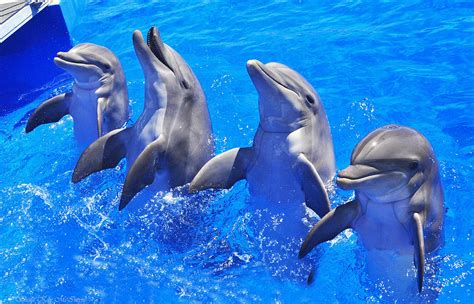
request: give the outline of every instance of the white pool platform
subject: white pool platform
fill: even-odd
[[[4,41],[31,19],[38,13],[49,5],[55,5],[59,4],[59,0],[26,0],[22,1],[4,0],[0,0],[0,44]]]

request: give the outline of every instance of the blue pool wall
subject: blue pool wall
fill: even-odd
[[[66,51],[70,49],[72,44],[62,11],[60,5],[51,5],[40,12],[29,21],[0,45],[0,116],[7,114],[31,102],[47,89],[46,84],[59,75],[65,72],[55,66],[53,59],[58,51]]]

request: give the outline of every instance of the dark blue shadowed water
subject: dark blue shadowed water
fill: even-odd
[[[118,199],[125,176],[125,161],[117,168],[96,174],[78,184],[71,184],[71,172],[81,152],[73,138],[71,119],[39,128],[27,135],[24,131],[28,113],[45,99],[70,89],[72,79],[63,74],[48,84],[49,89],[32,103],[0,118],[1,163],[0,173],[0,301],[41,300],[55,301],[77,299],[88,302],[99,300],[107,302],[191,302],[294,303],[298,302],[343,303],[414,302],[473,303],[474,259],[472,201],[474,170],[474,5],[468,1],[437,1],[394,3],[324,2],[296,1],[268,4],[240,1],[198,3],[147,1],[90,1],[70,30],[74,43],[91,42],[106,46],[117,54],[125,70],[135,121],[143,107],[144,78],[130,42],[133,29],[145,31],[152,25],[158,26],[165,42],[180,52],[194,70],[207,96],[216,138],[217,151],[250,144],[258,124],[257,95],[244,66],[248,59],[282,62],[297,70],[313,84],[322,98],[332,129],[338,169],[346,167],[355,144],[371,130],[391,122],[417,128],[431,141],[440,162],[446,201],[445,246],[428,260],[423,293],[396,293],[387,281],[370,279],[365,269],[366,252],[357,242],[357,235],[347,231],[315,251],[305,264],[292,264],[301,238],[270,239],[265,233],[286,224],[284,212],[262,202],[252,202],[243,181],[229,191],[207,192],[192,196],[182,195],[179,190],[157,194],[144,211],[138,213],[118,212]],[[337,189],[332,195],[334,206],[341,204],[352,194]],[[312,286],[304,284],[312,264],[317,265]],[[415,280],[411,271],[404,280]]]
[[[49,81],[56,76],[61,74],[63,71],[54,65],[53,60],[58,48],[71,48],[71,43],[68,31],[62,13],[60,6],[54,5],[45,8],[0,45],[0,116],[3,116],[33,101],[41,94],[50,88]],[[0,1],[2,4],[6,2],[9,3],[20,1]],[[0,13],[5,15],[5,10]]]

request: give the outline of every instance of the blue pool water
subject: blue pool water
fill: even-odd
[[[130,40],[133,29],[145,31],[152,25],[159,26],[164,41],[181,53],[193,69],[207,95],[218,152],[234,147],[250,145],[258,123],[257,95],[244,66],[248,59],[282,62],[297,70],[313,84],[322,98],[332,129],[338,170],[348,165],[352,148],[368,132],[389,122],[415,127],[430,140],[440,161],[446,201],[445,246],[428,260],[423,293],[396,294],[388,283],[367,276],[365,269],[365,251],[357,242],[357,235],[348,232],[313,253],[308,263],[317,265],[314,284],[307,286],[308,262],[280,273],[283,261],[294,257],[300,239],[267,239],[261,229],[279,225],[285,214],[250,200],[244,181],[227,191],[186,196],[177,191],[157,194],[146,211],[140,213],[118,212],[118,199],[125,176],[125,162],[115,169],[96,174],[78,184],[70,183],[72,171],[81,152],[73,138],[71,118],[40,128],[27,135],[24,131],[28,113],[42,101],[70,89],[73,80],[65,73],[51,81],[46,92],[32,103],[0,118],[0,264],[0,302],[72,300],[90,302],[97,300],[108,302],[182,302],[345,303],[411,302],[470,303],[474,301],[474,254],[472,201],[474,170],[474,5],[468,1],[440,1],[364,4],[358,2],[298,1],[256,4],[252,1],[232,1],[216,3],[137,1],[89,1],[70,29],[73,43],[92,42],[106,46],[117,54],[125,70],[133,112],[132,122],[139,116],[143,106],[144,79]],[[352,193],[336,189],[332,196],[334,207],[348,199]]]

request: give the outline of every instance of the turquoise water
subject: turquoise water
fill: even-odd
[[[78,184],[70,183],[72,171],[81,151],[72,137],[72,120],[65,119],[59,123],[41,127],[28,135],[24,133],[27,114],[45,99],[71,89],[72,79],[65,74],[49,82],[47,91],[34,102],[0,118],[1,163],[0,170],[0,302],[71,300],[117,302],[236,302],[293,303],[297,302],[342,303],[414,302],[473,303],[474,259],[472,201],[474,170],[474,5],[466,1],[442,1],[364,4],[358,2],[322,3],[299,1],[259,4],[241,1],[199,3],[144,1],[89,1],[70,29],[74,43],[93,42],[110,48],[121,60],[127,78],[134,121],[142,111],[144,80],[130,40],[133,29],[145,31],[152,25],[158,26],[165,42],[177,50],[193,69],[207,95],[218,153],[233,147],[249,145],[258,124],[257,95],[244,66],[248,59],[282,62],[297,70],[313,84],[322,98],[332,129],[338,169],[346,167],[355,144],[371,130],[389,123],[408,125],[420,130],[431,142],[440,161],[446,201],[445,246],[429,259],[423,294],[396,294],[386,282],[368,277],[365,268],[365,250],[357,242],[357,234],[345,233],[313,254],[309,263],[317,266],[314,284],[307,286],[308,263],[295,266],[288,272],[279,273],[281,262],[294,256],[299,239],[270,240],[261,234],[262,225],[277,225],[284,214],[251,201],[243,181],[229,191],[184,196],[178,191],[157,194],[143,213],[118,212],[118,199],[125,176],[125,162],[115,169],[96,174]],[[352,193],[336,189],[332,196],[334,207],[348,199]]]

